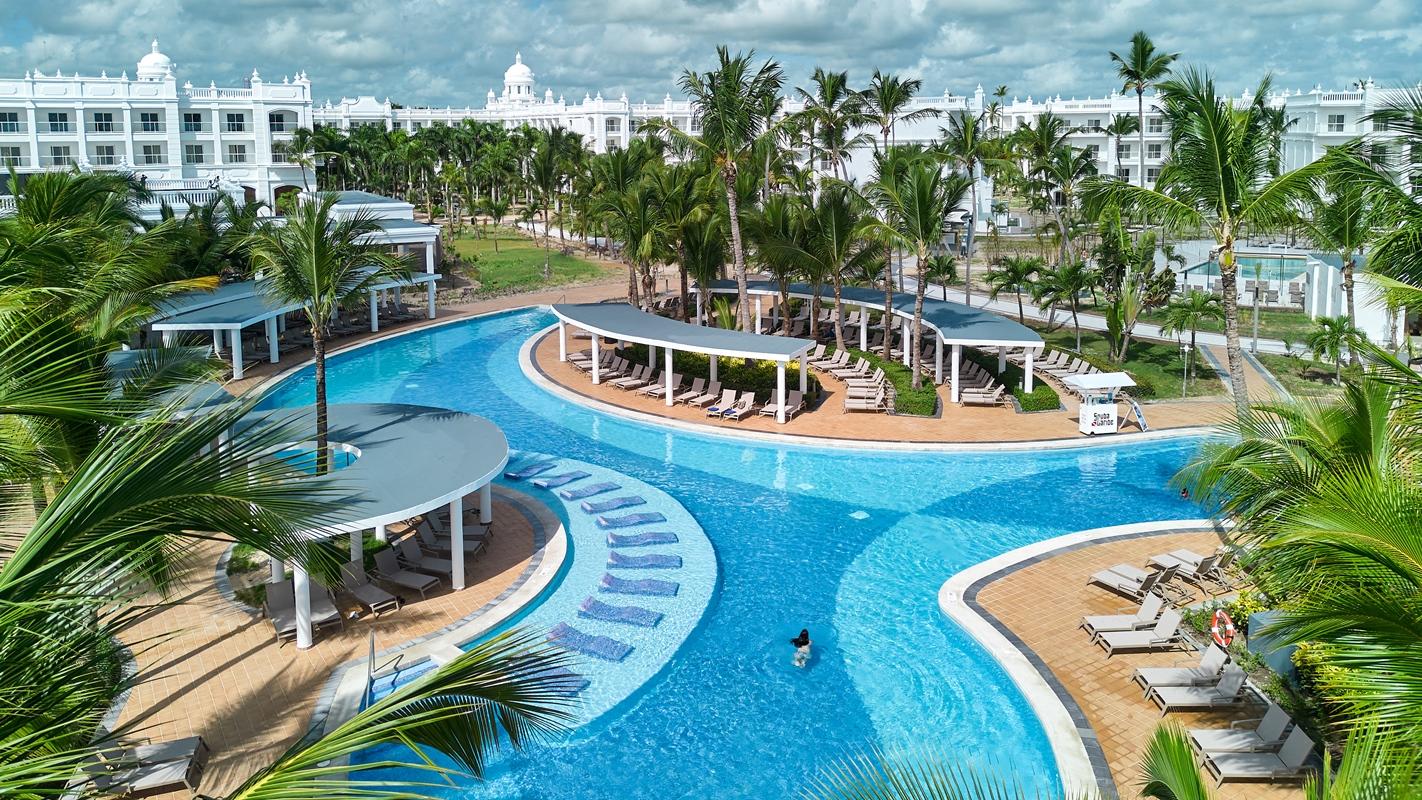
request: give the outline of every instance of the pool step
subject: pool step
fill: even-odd
[[[462,656],[464,652],[452,644],[448,643],[439,643],[431,646],[429,657],[430,661],[438,666],[442,666]]]

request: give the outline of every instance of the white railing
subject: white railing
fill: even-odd
[[[7,216],[15,214],[17,210],[16,201],[16,197],[9,195],[0,195],[0,216]]]
[[[226,194],[220,190],[208,188],[188,190],[169,190],[155,191],[153,201],[157,203],[166,203],[171,206],[177,206],[181,204],[192,206],[200,206]]]
[[[208,180],[202,179],[157,179],[148,181],[146,185],[148,189],[155,192],[159,191],[181,189],[208,189],[212,188]]]
[[[197,99],[220,99],[249,98],[253,96],[253,90],[248,88],[210,88],[193,88],[185,90],[188,96]]]
[[[1362,92],[1335,92],[1325,93],[1321,95],[1320,100],[1324,102],[1358,102],[1362,101],[1364,96]]]

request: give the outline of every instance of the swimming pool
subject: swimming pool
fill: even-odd
[[[1308,261],[1303,257],[1267,257],[1242,255],[1237,257],[1238,275],[1240,279],[1278,281],[1287,282],[1296,280],[1307,271]],[[1214,261],[1207,261],[1192,266],[1185,271],[1185,277],[1208,276],[1212,278],[1219,276],[1219,264]]]
[[[602,465],[661,488],[692,512],[715,548],[720,579],[706,616],[665,669],[610,713],[562,740],[501,760],[483,785],[460,787],[452,796],[484,798],[792,797],[809,776],[836,758],[874,745],[889,750],[932,744],[987,760],[1036,784],[1058,784],[1050,746],[1026,702],[988,654],[939,612],[935,596],[945,578],[971,564],[1020,546],[1071,531],[1134,521],[1198,517],[1198,509],[1169,490],[1166,482],[1196,445],[1182,441],[1077,450],[971,454],[858,451],[734,441],[631,421],[571,404],[534,386],[520,370],[517,353],[527,338],[553,321],[549,314],[530,309],[410,333],[332,358],[327,369],[333,402],[395,401],[446,406],[487,416],[502,426],[512,446]],[[309,403],[312,376],[309,367],[274,389],[264,406]],[[816,658],[805,671],[791,667],[788,638],[808,626],[817,644]]]

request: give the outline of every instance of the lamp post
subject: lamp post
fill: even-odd
[[[1182,401],[1186,399],[1188,391],[1188,384],[1190,376],[1192,349],[1189,343],[1182,338],[1179,342],[1184,368],[1184,373],[1182,381]]]

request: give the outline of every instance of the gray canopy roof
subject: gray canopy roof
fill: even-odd
[[[926,297],[924,301],[923,323],[936,331],[946,343],[976,346],[1041,347],[1044,343],[1036,332],[1024,325],[984,309],[970,307],[960,303]],[[846,303],[870,309],[883,309],[884,293],[880,290],[862,287],[842,287],[841,296]],[[892,307],[896,315],[912,319],[916,296],[909,293],[893,293]],[[779,286],[771,281],[748,281],[748,292],[754,295],[779,296]],[[711,283],[706,287],[714,294],[737,294],[735,281],[725,280]],[[800,299],[808,299],[815,295],[813,286],[798,283],[789,285],[789,296]],[[826,285],[820,288],[819,295],[823,301],[833,302],[833,287]]]
[[[153,331],[238,329],[302,308],[302,304],[279,302],[268,295],[256,280],[221,286],[215,293],[191,292],[182,294],[165,301],[160,312],[150,320]],[[405,279],[381,282],[369,288],[374,290],[402,288],[437,280],[442,276],[437,273],[412,272]]]
[[[559,318],[577,327],[618,340],[667,347],[672,349],[713,355],[785,362],[794,359],[816,344],[812,340],[790,337],[765,335],[690,324],[647,313],[624,303],[591,303],[587,304],[556,304],[551,309]]]

